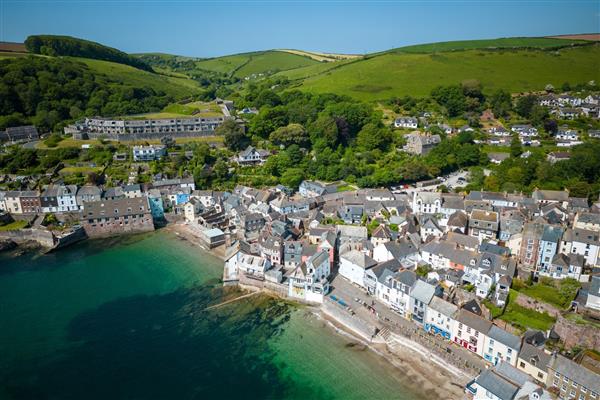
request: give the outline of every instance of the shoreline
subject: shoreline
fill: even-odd
[[[411,386],[423,393],[425,398],[464,399],[464,393],[463,382],[471,379],[466,373],[458,368],[445,363],[434,354],[425,350],[423,346],[407,338],[403,338],[402,343],[397,341],[399,348],[392,349],[385,341],[375,342],[360,333],[355,331],[342,320],[324,312],[323,307],[306,304],[256,287],[256,291],[273,298],[289,301],[300,306],[308,307],[311,313],[317,316],[335,334],[359,343],[374,353],[391,368],[396,372],[404,372],[411,380]],[[203,251],[224,261],[225,257],[225,245],[210,250],[194,233],[189,227],[180,223],[171,223],[160,229],[176,235],[182,239],[198,246]],[[246,288],[241,288],[247,291],[254,292]]]
[[[464,399],[464,389],[462,383],[456,382],[457,374],[462,375],[465,380],[470,380],[464,371],[455,371],[452,366],[434,361],[429,363],[435,355],[422,352],[418,350],[419,343],[406,339],[412,346],[405,343],[400,345],[402,350],[392,350],[386,342],[379,343],[368,340],[348,326],[342,321],[329,314],[324,313],[320,308],[316,314],[336,334],[352,340],[359,343],[389,363],[389,367],[402,372],[414,382],[411,386],[420,388],[425,398]]]
[[[197,246],[203,251],[219,259],[224,262],[226,257],[226,249],[225,244],[211,249],[206,246],[202,241],[187,225],[180,223],[175,222],[173,223],[169,223],[163,227],[158,230],[174,234],[181,239],[189,242]]]

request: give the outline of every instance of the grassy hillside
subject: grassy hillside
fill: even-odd
[[[196,65],[201,69],[223,73],[243,78],[254,74],[290,70],[315,64],[319,64],[319,62],[308,57],[281,51],[267,51],[263,52],[257,52],[240,54],[209,59],[197,62]]]
[[[531,48],[545,49],[568,46],[572,44],[581,44],[586,42],[583,40],[578,40],[537,37],[515,37],[513,38],[506,38],[479,40],[453,41],[414,45],[397,48],[389,51],[409,53],[423,53],[442,52],[462,50],[485,49]]]
[[[176,98],[182,98],[199,92],[199,87],[196,81],[186,78],[161,75],[140,70],[130,66],[106,61],[78,58],[71,58],[84,63],[94,72],[100,77],[105,76],[103,79],[119,82],[135,87],[150,87],[157,91],[162,91]]]
[[[338,67],[321,71],[306,69],[281,74],[298,80],[298,84],[301,89],[313,92],[331,92],[348,95],[365,100],[375,100],[404,95],[419,96],[428,95],[433,88],[440,85],[454,84],[469,79],[477,79],[483,84],[486,91],[502,88],[515,92],[538,90],[549,83],[558,86],[567,81],[572,83],[593,80],[600,81],[600,46],[596,44],[553,51],[533,50],[471,50],[426,54],[420,53],[390,52],[364,59],[347,63]]]

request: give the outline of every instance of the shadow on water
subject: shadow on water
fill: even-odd
[[[233,307],[229,306],[207,312],[202,310],[207,306],[231,297],[236,294],[221,288],[198,286],[162,295],[129,297],[107,303],[92,311],[83,313],[72,320],[68,328],[68,339],[73,345],[57,356],[20,370],[16,369],[0,384],[11,399],[175,399],[242,398],[246,399],[285,398],[290,392],[290,385],[280,374],[281,365],[275,366],[273,351],[269,348],[268,341],[281,333],[290,317],[290,305],[259,296],[241,300]]]
[[[158,232],[148,233],[82,241],[74,245],[48,253],[42,253],[41,248],[34,247],[24,249],[20,248],[2,253],[0,253],[0,275],[9,274],[30,270],[38,270],[41,263],[48,270],[60,268],[65,264],[102,253],[111,248],[121,247],[141,242]]]

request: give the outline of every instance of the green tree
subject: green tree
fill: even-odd
[[[280,127],[270,134],[270,140],[278,144],[289,145],[293,144],[302,145],[306,145],[309,140],[308,135],[306,131],[302,125],[293,123],[295,124],[290,124],[284,127]]]
[[[537,96],[533,95],[526,95],[518,98],[515,109],[519,115],[525,118],[530,118],[533,107],[537,104]]]
[[[280,180],[282,184],[291,188],[297,188],[304,179],[304,170],[299,168],[290,168],[283,173]]]
[[[236,123],[234,119],[228,119],[219,126],[215,131],[215,135],[220,135],[224,137],[224,143],[227,147],[229,149],[233,151],[238,151],[244,149],[248,145],[249,141],[244,132],[243,128]]]
[[[517,133],[513,133],[510,145],[510,150],[511,156],[516,158],[520,156],[522,153],[522,149],[521,142]]]
[[[507,116],[512,108],[512,99],[510,93],[503,89],[499,89],[492,94],[489,99],[490,106],[495,117],[499,118]]]
[[[374,123],[368,123],[358,132],[356,143],[359,148],[369,151],[377,149],[381,149],[382,150],[388,147],[391,141],[391,134],[390,130],[382,127]]]

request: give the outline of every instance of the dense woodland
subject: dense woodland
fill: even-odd
[[[110,77],[93,74],[85,63],[59,58],[42,58],[34,56],[0,60],[0,129],[10,126],[16,126],[26,124],[35,124],[41,131],[58,130],[67,122],[88,115],[126,115],[160,110],[175,99],[162,92],[158,92],[151,88],[141,88],[110,81]]]
[[[66,56],[88,58],[114,62],[131,66],[140,69],[151,72],[153,71],[151,66],[142,60],[116,49],[99,44],[94,42],[67,36],[41,35],[34,35],[27,38],[25,42],[25,46],[30,53],[51,56]]]

